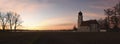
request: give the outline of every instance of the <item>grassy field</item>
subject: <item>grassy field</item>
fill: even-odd
[[[73,32],[3,32],[5,33],[1,32],[0,33],[0,44],[116,44],[120,43],[119,40],[120,42],[120,33],[112,33],[114,32],[108,33],[109,32],[103,33],[96,33],[98,32],[87,33]]]

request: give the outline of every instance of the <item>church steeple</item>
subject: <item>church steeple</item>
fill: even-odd
[[[78,13],[78,19],[80,22],[78,23],[82,23],[83,19],[83,15],[81,11]]]
[[[83,20],[83,15],[81,11],[78,13],[78,29],[80,29],[80,25],[82,24]]]

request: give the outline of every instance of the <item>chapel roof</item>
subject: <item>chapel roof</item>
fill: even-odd
[[[97,24],[99,23],[95,20],[89,20],[87,21],[83,21],[81,24],[81,26],[89,26],[91,24]]]

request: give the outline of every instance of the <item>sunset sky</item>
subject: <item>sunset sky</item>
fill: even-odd
[[[118,0],[0,0],[0,11],[5,12],[12,11],[17,13],[20,14],[23,22],[22,25],[23,25],[22,29],[27,29],[42,30],[48,30],[49,28],[49,30],[53,29],[51,30],[67,29],[72,29],[74,25],[77,25],[77,16],[79,11],[82,11],[84,15],[84,20],[94,19],[98,19],[103,18],[105,17],[104,13],[104,9],[112,7],[117,3],[120,1]]]

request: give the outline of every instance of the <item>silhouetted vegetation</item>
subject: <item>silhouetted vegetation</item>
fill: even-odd
[[[8,19],[5,17],[7,16],[1,13],[0,14],[0,21],[3,32],[5,31],[6,23],[7,25]]]
[[[109,8],[104,10],[105,12],[106,17],[107,16],[105,19],[105,24],[103,25],[105,25],[108,32],[119,32],[120,30],[120,2],[113,7],[114,8]]]
[[[74,31],[77,31],[77,29],[75,25],[73,28]]]
[[[3,32],[5,32],[5,29],[10,29],[12,32],[13,28],[15,32],[16,30],[16,28],[21,25],[22,22],[20,18],[20,15],[16,13],[12,12],[8,12],[3,14],[1,11],[0,16],[0,21]]]

